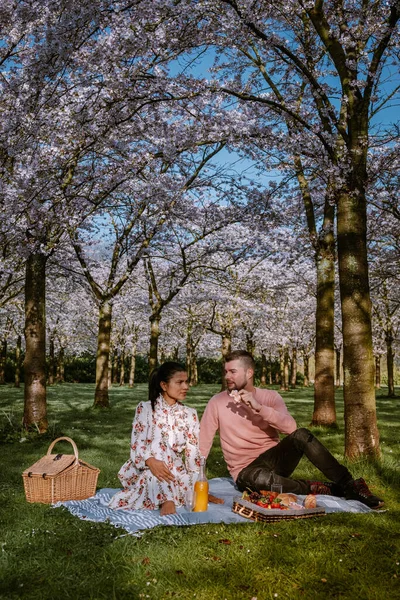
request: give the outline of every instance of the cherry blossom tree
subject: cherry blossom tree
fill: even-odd
[[[70,223],[74,228],[125,181],[124,170],[140,172],[153,156],[146,139],[145,120],[159,121],[159,115],[145,108],[173,99],[197,95],[168,77],[164,65],[181,53],[181,36],[177,35],[176,21],[167,13],[172,6],[161,2],[117,2],[98,0],[87,6],[79,2],[44,2],[33,8],[29,2],[20,1],[2,12],[3,35],[0,61],[4,67],[1,92],[3,116],[0,144],[2,175],[7,222],[17,233],[26,258],[26,292],[25,427],[35,424],[40,432],[47,429],[45,371],[45,294],[46,264],[65,232],[64,221],[66,213],[73,216]],[[136,165],[129,159],[133,143],[136,147]],[[167,143],[162,152],[168,154]],[[158,129],[167,123],[165,118]],[[177,121],[175,134],[179,135]]]
[[[397,61],[399,6],[397,2],[359,3],[342,3],[339,8],[336,3],[320,1],[261,2],[251,6],[247,1],[224,0],[210,4],[209,19],[219,14],[212,24],[215,42],[224,52],[245,46],[262,55],[261,60],[268,68],[267,75],[259,85],[254,77],[248,76],[249,63],[231,62],[231,68],[236,67],[236,74],[231,82],[223,82],[223,89],[243,102],[251,102],[265,108],[267,122],[281,135],[278,118],[290,119],[299,133],[291,139],[302,158],[323,156],[329,166],[332,198],[337,206],[337,241],[342,312],[345,383],[346,456],[353,458],[362,455],[379,455],[379,435],[376,422],[370,298],[366,239],[367,223],[367,165],[373,113],[376,106],[382,107],[397,93],[395,86],[389,89],[382,84],[386,69],[390,72],[392,60]],[[277,100],[274,85],[285,98],[285,102]],[[298,107],[299,91],[303,89],[302,104]]]

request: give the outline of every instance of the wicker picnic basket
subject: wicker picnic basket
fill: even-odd
[[[87,499],[95,494],[98,475],[100,470],[79,459],[77,446],[70,437],[59,437],[50,444],[46,455],[22,473],[26,498],[27,502],[54,503],[61,501]],[[61,439],[70,442],[75,454],[50,454],[53,448]]]
[[[283,520],[293,520],[321,516],[325,515],[325,509],[321,507],[306,509],[290,509],[285,510],[279,509],[265,509],[245,500],[242,497],[238,496],[233,499],[232,511],[246,518],[260,522],[275,522]]]

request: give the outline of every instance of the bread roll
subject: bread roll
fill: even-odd
[[[276,498],[281,500],[281,504],[285,506],[289,506],[290,503],[294,503],[297,502],[297,496],[291,493],[282,493],[277,496],[278,497]]]
[[[304,507],[307,509],[311,508],[315,508],[317,505],[317,503],[316,496],[312,494],[308,494],[304,500]]]

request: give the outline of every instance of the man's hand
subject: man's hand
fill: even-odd
[[[148,466],[152,474],[160,481],[174,481],[174,476],[167,466],[164,462],[153,457],[151,457],[145,461],[146,466]]]
[[[243,389],[239,391],[239,394],[243,403],[253,409],[254,411],[259,412],[262,406],[262,405],[257,402],[252,393]]]

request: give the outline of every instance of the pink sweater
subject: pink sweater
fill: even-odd
[[[275,445],[279,442],[279,432],[289,434],[296,430],[296,422],[290,414],[282,398],[277,392],[265,389],[255,388],[254,394],[256,399],[262,406],[260,412],[256,413],[250,408],[243,404],[237,405],[225,390],[211,398],[207,405],[200,424],[200,455],[207,457],[211,448],[215,434],[219,430],[222,452],[229,471],[235,481],[241,469],[248,465],[262,453]]]

